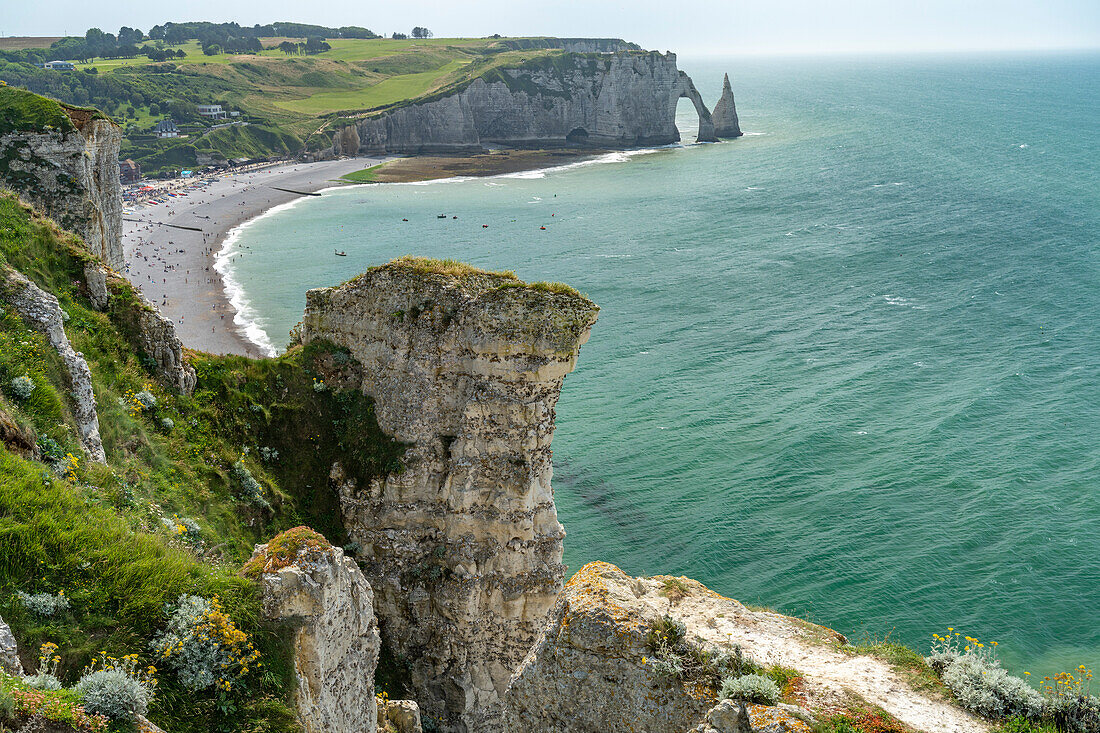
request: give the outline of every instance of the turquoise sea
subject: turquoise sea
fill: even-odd
[[[240,230],[230,263],[251,317],[279,346],[302,313],[306,288],[339,283],[367,267],[406,253],[456,258],[533,279],[565,280],[591,296],[604,310],[558,403],[554,483],[570,568],[601,558],[634,574],[683,573],[739,600],[803,615],[854,637],[891,637],[923,648],[948,626],[999,644],[1009,667],[1045,674],[1084,664],[1100,670],[1100,118],[1100,55],[679,60],[712,105],[725,71],[732,76],[745,139],[607,156],[596,163],[493,179],[349,188],[281,208]],[[694,111],[682,99],[678,120],[686,139],[694,139]]]

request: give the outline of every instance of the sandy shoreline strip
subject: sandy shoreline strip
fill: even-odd
[[[602,151],[500,151],[476,156],[411,158],[365,157],[313,163],[290,163],[245,171],[229,172],[202,179],[172,181],[166,185],[182,195],[160,198],[165,203],[129,205],[124,212],[123,248],[127,266],[124,274],[175,324],[177,333],[186,347],[215,354],[234,354],[257,357],[271,354],[267,349],[247,338],[245,322],[231,301],[222,275],[215,269],[216,257],[233,230],[273,208],[330,187],[355,184],[340,180],[342,176],[389,162],[368,177],[379,183],[417,181],[464,176],[486,176],[562,166],[599,156]],[[205,185],[195,188],[194,184],[204,181]]]
[[[384,158],[359,158],[342,160],[280,165],[258,170],[220,174],[203,187],[160,203],[127,207],[124,213],[123,247],[128,269],[124,273],[175,325],[179,336],[186,347],[217,354],[265,355],[263,348],[248,339],[228,296],[221,276],[214,267],[216,257],[230,231],[274,207],[301,198],[298,194],[281,191],[274,187],[309,193],[345,183],[339,180],[343,175],[383,162]],[[165,224],[201,229],[194,231],[169,227]],[[187,184],[180,180],[179,191]]]

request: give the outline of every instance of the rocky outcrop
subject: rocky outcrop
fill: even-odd
[[[378,701],[378,718],[377,723],[379,733],[422,733],[422,728],[419,708],[416,702],[411,700],[390,700],[380,697]]]
[[[494,274],[441,262],[405,258],[372,270],[339,287],[309,291],[302,331],[303,341],[326,340],[345,347],[362,366],[362,390],[373,398],[379,426],[394,438],[411,445],[404,457],[405,471],[368,486],[355,486],[334,469],[346,531],[361,547],[358,557],[376,593],[375,606],[387,645],[410,661],[413,686],[424,715],[441,721],[443,731],[496,731],[499,701],[511,673],[531,645],[563,582],[562,528],[557,519],[551,486],[554,410],[564,378],[574,368],[580,346],[586,341],[599,309],[589,300],[563,287],[526,286],[510,274]]]
[[[374,674],[380,650],[380,640],[372,606],[372,590],[355,562],[310,529],[299,527],[276,536],[270,543],[258,546],[244,571],[258,578],[262,591],[262,608],[267,618],[288,623],[294,630],[294,667],[298,683],[295,694],[298,716],[305,733],[373,733],[376,728],[377,714],[374,690]]]
[[[735,138],[744,135],[740,128],[735,105],[734,97],[728,75],[725,73],[722,94],[714,109],[712,116],[716,136],[720,138]]]
[[[0,617],[0,670],[12,675],[18,676],[23,674],[23,670],[21,662],[19,658],[16,641],[8,625]]]
[[[880,707],[912,729],[929,733],[987,733],[989,726],[947,701],[937,691],[918,690],[885,660],[844,650],[845,638],[830,629],[768,611],[754,611],[687,578],[664,576],[634,579],[608,563],[587,564],[568,582],[538,638],[512,678],[504,698],[505,729],[537,733],[671,731],[709,733],[745,733],[739,704],[715,700],[719,678],[736,675],[735,650],[759,667],[777,666],[798,672],[782,692],[798,705],[746,706],[752,733],[809,733],[813,710],[832,713],[850,708]],[[681,642],[660,646],[654,642],[672,638],[668,629],[676,625]],[[682,670],[680,678],[668,679],[670,654]]]
[[[134,293],[139,297],[141,307],[137,309],[137,328],[138,345],[141,351],[153,359],[156,365],[155,372],[158,382],[164,386],[177,391],[181,394],[188,395],[192,393],[197,382],[195,369],[185,361],[182,343],[176,334],[174,324],[162,315],[144,295],[135,289]]]
[[[94,308],[107,312],[114,298],[120,304],[116,314],[129,325],[140,355],[148,357],[155,363],[154,372],[158,383],[181,394],[188,395],[192,393],[197,382],[196,370],[185,360],[183,344],[177,335],[173,322],[163,316],[155,306],[140,291],[96,261],[87,261],[84,266],[84,278],[88,296]]]
[[[675,122],[677,101],[683,96],[693,101],[699,117],[698,141],[716,141],[711,115],[689,77],[677,69],[674,53],[622,51],[612,54],[590,53],[565,53],[538,57],[513,68],[494,68],[464,86],[439,92],[435,99],[392,110],[356,123],[356,135],[340,131],[334,137],[334,151],[338,154],[419,154],[479,151],[488,143],[520,147],[624,147],[668,144],[681,140]]]
[[[63,111],[69,121],[64,125],[35,130],[15,129],[0,133],[0,180],[64,227],[80,235],[90,250],[113,268],[121,268],[124,263],[122,244],[122,207],[118,161],[122,132],[117,125],[93,111],[77,109],[44,100]]]
[[[660,582],[632,578],[608,563],[590,563],[570,579],[537,640],[513,676],[504,698],[505,729],[541,733],[568,731],[605,731],[612,733],[635,731],[685,731],[697,725],[718,699],[712,686],[659,682],[648,662],[647,636],[654,622],[669,611],[669,599],[660,594]]]
[[[62,360],[68,374],[73,405],[73,412],[82,444],[90,460],[100,463],[107,463],[101,439],[97,411],[89,367],[81,354],[73,350],[64,330],[64,314],[56,297],[44,291],[21,274],[13,270],[0,270],[0,299],[10,304],[31,326],[45,335]]]

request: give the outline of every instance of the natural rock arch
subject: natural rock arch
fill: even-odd
[[[674,120],[676,107],[680,98],[687,98],[692,102],[698,114],[699,124],[697,142],[718,142],[712,117],[690,77],[684,72],[679,71],[679,82],[670,101],[671,113]]]

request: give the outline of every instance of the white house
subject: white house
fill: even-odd
[[[68,71],[75,70],[75,66],[72,62],[56,60],[46,62],[41,65],[43,69],[59,70]]]
[[[221,105],[212,104],[210,105],[197,105],[197,110],[198,114],[210,119],[226,119],[228,115],[223,109]]]

